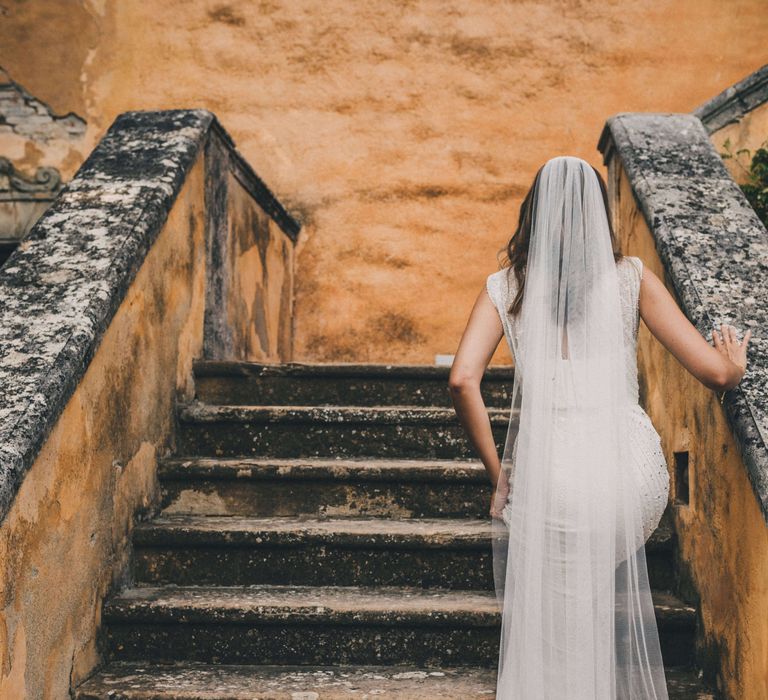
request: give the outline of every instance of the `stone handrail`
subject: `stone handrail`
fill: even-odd
[[[737,121],[747,113],[764,104],[768,101],[768,63],[742,80],[729,87],[694,110],[692,114],[700,119],[709,133],[716,131],[729,123]]]
[[[248,165],[214,115],[206,110],[130,111],[119,116],[74,176],[0,270],[0,523],[4,519],[28,469],[88,367],[102,337],[162,227],[191,167],[203,155],[205,159],[205,200],[207,263],[205,305],[204,357],[216,359],[233,356],[235,340],[222,311],[227,302],[227,177],[230,173],[292,244],[300,227]]]
[[[713,327],[729,322],[744,330],[753,328],[747,372],[739,386],[724,393],[723,407],[743,457],[748,476],[764,517],[768,520],[768,338],[764,329],[768,328],[768,232],[725,167],[699,118],[689,114],[620,113],[607,120],[598,145],[606,164],[617,158],[623,167],[638,206],[654,238],[656,250],[685,314],[708,341]]]

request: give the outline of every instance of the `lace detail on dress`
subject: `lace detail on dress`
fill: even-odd
[[[636,364],[636,345],[639,322],[639,291],[642,272],[642,260],[633,256],[624,256],[617,264],[625,341],[628,351],[632,353],[632,359],[628,363],[629,368]],[[514,317],[510,317],[507,310],[516,296],[517,280],[510,268],[503,268],[487,276],[486,289],[500,316],[507,341],[511,351],[513,350],[512,338],[519,339],[519,332]],[[636,386],[636,377],[631,386]],[[636,396],[636,391],[632,395]]]
[[[635,470],[635,481],[640,501],[642,516],[644,540],[648,539],[657,526],[667,504],[669,492],[669,472],[659,436],[646,412],[637,404],[632,407],[630,418],[632,426],[630,438],[631,444],[632,463]]]
[[[646,412],[640,405],[637,372],[637,337],[639,325],[639,293],[643,267],[642,260],[633,256],[624,256],[617,263],[625,345],[627,356],[627,385],[629,393],[634,400],[630,407],[632,467],[636,476],[637,491],[643,515],[643,529],[646,542],[657,526],[668,500],[669,488],[669,474],[659,435]],[[509,268],[504,268],[488,275],[486,289],[500,316],[506,339],[514,358],[513,339],[517,340],[519,335],[514,319],[506,311],[514,299],[517,288],[516,278]],[[508,506],[502,510],[502,516],[509,525]],[[510,472],[510,487],[513,482],[514,472],[514,468]]]
[[[639,293],[642,270],[642,262],[639,258],[631,256],[624,256],[617,264],[623,322],[625,347],[627,351],[627,385],[629,394],[636,403],[639,399],[639,392],[636,363],[637,345],[637,336],[639,324]]]
[[[515,319],[506,312],[513,300],[515,295],[511,285],[516,285],[516,281],[512,272],[509,268],[504,268],[488,276],[486,282],[486,289],[491,300],[496,308],[502,322],[504,334],[514,358],[514,353],[512,341],[513,333],[517,332],[515,326]]]

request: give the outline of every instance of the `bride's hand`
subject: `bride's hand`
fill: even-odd
[[[715,348],[725,357],[738,367],[742,377],[745,372],[747,363],[746,350],[747,352],[747,345],[751,336],[751,329],[747,330],[741,342],[737,341],[736,330],[734,326],[726,324],[721,324],[721,333],[719,334],[713,329],[712,333]]]
[[[503,478],[501,473],[492,491],[490,507],[490,514],[492,518],[502,519],[502,510],[506,504],[509,493],[509,484],[507,478]]]

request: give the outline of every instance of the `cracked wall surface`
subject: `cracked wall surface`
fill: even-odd
[[[86,122],[76,114],[57,115],[45,104],[37,99],[16,82],[0,66],[0,265],[51,203],[63,186],[61,168],[70,169],[79,165],[83,158],[81,149],[86,131]]]
[[[65,115],[55,115],[50,108],[28,92],[23,87],[12,80],[5,70],[0,69],[0,134],[14,134],[23,138],[46,143],[55,140],[79,140],[85,132],[86,124],[82,118],[71,112]]]
[[[34,3],[6,2],[9,42],[0,47],[0,63],[26,88],[60,114],[73,111],[88,121],[87,144],[92,146],[117,113],[129,109],[204,107],[216,113],[254,166],[304,224],[305,239],[297,250],[296,355],[297,360],[343,360],[432,363],[436,353],[454,353],[469,310],[513,229],[519,205],[537,168],[548,158],[563,153],[581,156],[601,168],[593,141],[607,116],[622,111],[687,111],[755,69],[760,62],[768,21],[763,0],[686,0],[648,4],[637,0],[597,3],[554,0],[514,3],[457,0],[329,2],[181,1],[104,0],[75,3],[38,0]],[[25,62],[25,52],[41,43],[54,47],[51,57],[37,51]],[[509,360],[503,344],[494,359]]]
[[[69,179],[85,158],[85,138],[87,127],[85,120],[75,113],[57,114],[46,104],[26,90],[23,85],[17,83],[7,71],[0,67],[0,156],[10,159],[16,169],[26,174],[31,174],[39,167],[55,167],[65,179]]]

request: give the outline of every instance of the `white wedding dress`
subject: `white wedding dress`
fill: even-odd
[[[634,397],[634,403],[630,405],[630,443],[631,467],[642,512],[643,534],[645,542],[657,527],[668,500],[669,488],[669,476],[668,467],[661,447],[660,438],[649,417],[639,403],[639,395],[636,358],[639,320],[639,290],[643,263],[638,257],[624,256],[617,262],[626,353],[627,380],[630,396]],[[518,333],[514,318],[506,312],[516,295],[516,281],[513,273],[504,268],[487,276],[486,289],[499,313],[509,347],[513,348],[512,335]],[[574,458],[570,451],[575,441],[565,436],[557,444],[570,446],[552,458],[559,468],[553,472],[562,476],[553,487],[563,501],[575,499],[574,488],[590,488],[590,484],[576,484],[569,478],[568,463]],[[567,424],[572,431],[589,430],[586,424],[579,426],[577,421],[566,422],[563,412],[561,425],[554,426],[554,431],[563,430]],[[508,505],[502,512],[503,520],[514,532]],[[510,475],[510,483],[513,483],[513,471]],[[567,398],[562,405],[567,406]]]
[[[516,279],[506,268],[488,276],[486,288],[498,311],[516,365],[499,479],[511,488],[494,491],[493,510],[504,516],[491,518],[495,590],[501,613],[496,700],[669,700],[645,553],[644,543],[658,524],[667,502],[669,479],[658,435],[639,402],[636,355],[642,264],[638,258],[615,260],[608,211],[597,170],[576,156],[556,156],[540,167],[520,219],[531,228],[526,251],[526,285],[520,316],[511,316],[507,310],[516,293]]]

